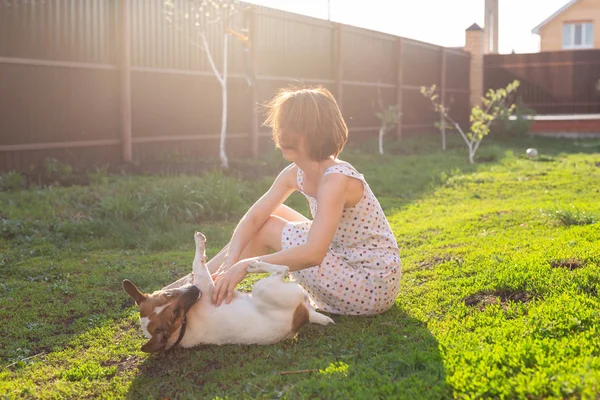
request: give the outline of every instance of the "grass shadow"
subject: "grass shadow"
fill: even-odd
[[[422,322],[408,315],[396,305],[385,314],[373,317],[355,317],[333,316],[337,324],[328,326],[308,325],[302,328],[296,339],[269,346],[234,345],[217,346],[203,345],[189,349],[178,349],[149,357],[139,367],[140,373],[131,384],[127,396],[131,399],[147,397],[162,398],[212,398],[225,395],[234,398],[370,398],[424,398],[431,399],[451,397],[451,388],[445,383],[446,375],[437,341]]]

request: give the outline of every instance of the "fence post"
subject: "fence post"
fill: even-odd
[[[337,23],[336,29],[335,52],[335,69],[336,94],[338,105],[342,111],[343,109],[343,54],[342,50],[343,42],[343,26],[341,23]]]
[[[131,63],[131,45],[130,14],[130,0],[121,0],[121,35],[120,39],[121,57],[121,78],[120,82],[121,86],[121,95],[122,121],[122,154],[124,162],[131,162],[133,158],[132,155],[132,123],[131,100],[131,73],[130,69]]]
[[[398,119],[396,127],[396,137],[399,141],[402,137],[402,127],[403,105],[403,70],[404,48],[404,39],[400,37],[397,42],[398,61],[397,82],[397,105],[399,113]]]
[[[256,49],[258,35],[256,31],[257,27],[257,15],[254,7],[249,10],[250,16],[249,28],[250,56],[250,68],[255,78],[250,88],[251,116],[251,131],[250,135],[251,153],[253,159],[257,159],[259,155],[259,118],[257,106],[258,100],[258,91],[257,86],[259,81],[257,78],[258,59]]]
[[[440,99],[442,106],[446,107],[446,83],[447,61],[447,52],[445,47],[441,47],[441,68],[440,91]],[[440,111],[440,126],[442,138],[442,149],[446,151],[446,123]]]
[[[474,24],[466,30],[466,39],[465,50],[471,54],[470,63],[470,80],[469,84],[470,92],[470,103],[471,107],[481,104],[482,98],[484,94],[484,62],[483,64],[484,57],[483,50],[484,48],[483,29],[476,24]]]

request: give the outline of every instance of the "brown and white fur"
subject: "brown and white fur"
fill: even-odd
[[[269,277],[262,279],[255,283],[251,294],[235,292],[233,300],[229,303],[216,307],[211,300],[214,283],[206,266],[205,237],[197,231],[194,236],[196,244],[196,251],[193,263],[193,284],[173,289],[160,290],[150,294],[141,293],[135,285],[128,280],[123,280],[123,288],[135,301],[139,308],[141,328],[149,341],[143,345],[142,350],[150,353],[173,347],[176,343],[182,347],[187,348],[200,344],[271,344],[294,336],[303,325],[308,322],[326,325],[335,321],[317,312],[310,304],[303,288],[296,283],[283,281],[289,270],[287,266],[275,265],[258,261],[250,263],[246,269],[251,273],[271,273]],[[184,333],[180,339],[183,325]]]

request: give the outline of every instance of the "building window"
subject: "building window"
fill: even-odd
[[[590,22],[580,22],[576,23],[565,23],[563,26],[563,49],[582,49],[593,48],[593,24]]]

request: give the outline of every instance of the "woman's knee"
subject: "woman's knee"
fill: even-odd
[[[258,231],[255,238],[263,245],[269,248],[274,251],[281,251],[281,236],[284,228],[288,221],[276,215],[271,215]]]
[[[281,218],[287,221],[305,221],[309,219],[285,204],[281,204],[273,213],[273,215]]]

